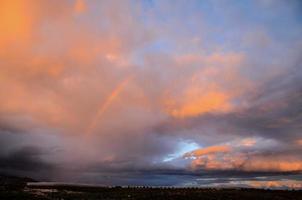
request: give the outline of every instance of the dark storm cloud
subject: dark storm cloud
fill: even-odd
[[[0,168],[3,169],[17,170],[24,171],[34,171],[47,170],[51,169],[51,165],[46,162],[44,162],[42,158],[45,154],[40,148],[34,147],[25,147],[16,150],[14,151],[6,154],[2,154],[0,158]]]
[[[13,119],[13,121],[11,121],[5,117],[1,116],[0,117],[0,131],[3,132],[8,132],[15,133],[26,132],[28,130],[25,125],[26,124],[30,123],[28,121],[27,123],[25,119],[23,123],[22,124],[22,120],[19,120],[19,123],[16,124],[14,121],[15,120],[18,121],[18,119],[11,118]]]
[[[52,163],[47,162],[43,157],[45,156],[45,152],[41,148],[33,147],[23,147],[10,152],[6,153],[1,152],[0,157],[0,174],[14,175],[21,176],[26,176],[40,180],[51,180],[52,174],[55,167]]]
[[[302,107],[302,62],[299,57],[292,68],[288,71],[266,82],[258,87],[256,92],[248,97],[250,107],[241,111],[229,114],[227,117],[230,123],[246,130],[250,130],[257,134],[259,134],[264,137],[280,139],[298,139],[301,137]]]

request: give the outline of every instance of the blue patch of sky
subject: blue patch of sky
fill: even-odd
[[[186,53],[208,53],[210,54],[218,49],[220,53],[235,52],[241,52],[252,56],[257,46],[249,46],[243,42],[246,38],[248,34],[252,34],[258,31],[263,32],[273,41],[273,45],[270,45],[268,50],[275,56],[279,55],[281,49],[289,48],[293,45],[300,39],[302,34],[301,15],[297,11],[295,4],[273,2],[273,5],[265,5],[257,1],[241,0],[243,1],[170,1],[171,7],[167,6],[162,8],[162,1],[148,0],[142,2],[142,7],[148,14],[142,13],[142,22],[148,27],[156,29],[162,29],[159,34],[156,34],[154,40],[137,50],[133,59],[140,64],[145,54],[161,53],[174,55]],[[201,42],[196,44],[180,45],[185,40],[191,40],[194,38],[200,38]]]
[[[167,155],[164,159],[163,157],[163,162],[173,161],[171,160],[178,158],[182,156],[186,153],[197,149],[201,147],[201,146],[196,143],[192,141],[188,141],[184,140],[185,141],[181,141],[178,143],[178,147],[174,153],[172,154]]]

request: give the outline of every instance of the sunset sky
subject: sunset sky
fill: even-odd
[[[0,173],[32,177],[39,180],[120,185],[217,186],[241,186],[287,188],[302,188],[302,2],[298,0],[195,0],[4,0],[0,0]]]

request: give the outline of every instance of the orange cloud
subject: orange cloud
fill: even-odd
[[[283,172],[292,171],[301,171],[302,169],[302,161],[298,159],[287,157],[288,158],[282,157],[281,158],[275,157],[268,158],[266,157],[256,156],[244,164],[243,169],[247,171],[285,171]]]
[[[197,90],[196,88],[190,88],[190,90],[188,90],[186,95],[186,99],[183,104],[179,106],[175,105],[176,104],[173,100],[167,101],[166,105],[168,109],[167,110],[167,111],[171,116],[176,117],[190,117],[209,112],[223,112],[227,111],[231,108],[231,104],[229,103],[229,99],[228,95],[222,92],[217,91],[213,91],[205,92],[205,94],[201,94],[202,92]]]
[[[302,146],[302,139],[300,139],[296,141],[296,145],[297,144]]]
[[[76,14],[80,14],[84,13],[87,9],[87,8],[86,4],[84,0],[76,0],[74,7],[74,10]]]
[[[215,54],[207,56],[193,55],[187,55],[176,58],[176,64],[179,69],[185,68],[189,66],[200,66],[200,69],[194,72],[188,80],[182,85],[179,88],[183,87],[177,96],[169,93],[168,92],[164,102],[166,111],[170,116],[181,118],[196,116],[211,112],[227,112],[233,109],[232,100],[237,96],[243,92],[242,89],[247,87],[238,87],[238,83],[241,82],[241,86],[247,85],[246,81],[241,80],[238,68],[243,59],[243,55],[230,53],[231,54]]]
[[[302,183],[301,181],[291,180],[278,180],[274,181],[249,181],[241,182],[255,188],[284,188],[301,189],[302,187]]]
[[[63,2],[59,4],[46,1],[23,1],[13,0],[11,1],[0,1],[0,58],[3,62],[0,71],[0,88],[2,92],[0,96],[0,112],[18,115],[21,114],[38,121],[42,124],[57,128],[63,128],[67,132],[80,132],[86,128],[94,106],[98,107],[97,101],[110,90],[112,85],[124,75],[124,69],[117,70],[121,65],[126,66],[127,61],[122,50],[122,44],[129,39],[114,35],[111,28],[100,31],[96,34],[90,23],[80,24],[74,16],[74,10],[83,11],[85,7],[85,1],[71,2]],[[113,54],[118,61],[113,62],[105,57]],[[103,16],[110,21],[110,16]],[[111,4],[113,10],[115,4]],[[127,48],[131,48],[130,42]]]
[[[298,157],[294,157],[274,155],[267,156],[267,155],[256,154],[251,152],[246,152],[239,148],[232,148],[229,146],[213,146],[201,149],[200,149],[184,154],[184,158],[188,158],[192,159],[191,165],[192,169],[204,169],[213,170],[211,169],[220,170],[226,170],[224,169],[232,170],[255,171],[279,171],[283,172],[298,171],[302,171],[302,161]],[[249,147],[249,146],[243,145]]]
[[[22,1],[13,0],[11,1],[0,1],[0,47],[4,49],[4,46],[9,44],[28,40],[31,33],[32,25],[33,25],[32,12],[31,7],[28,5],[32,2]]]
[[[2,51],[5,46],[7,48],[3,53],[1,50],[0,55],[5,55],[10,56],[7,51],[8,49],[12,48],[12,52],[15,53],[25,49],[30,50],[34,47],[34,44],[38,42],[42,42],[41,32],[42,24],[47,21],[48,23],[59,18],[63,21],[62,19],[66,18],[70,14],[69,10],[69,2],[60,2],[60,4],[55,2],[43,1],[37,1],[29,0],[25,1],[19,0],[5,0],[0,2],[0,45]]]
[[[199,157],[205,155],[219,153],[226,153],[231,151],[231,147],[226,145],[222,146],[212,146],[205,148],[195,150],[191,152],[185,154],[184,157]]]

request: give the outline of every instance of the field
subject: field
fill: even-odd
[[[91,199],[108,200],[154,200],[158,199],[167,200],[194,199],[207,200],[253,200],[251,199],[264,200],[272,199],[277,200],[302,200],[302,191],[276,190],[252,189],[236,188],[231,189],[205,188],[180,188],[158,187],[154,188],[150,187],[119,187],[121,186],[108,187],[75,185],[66,185],[62,184],[50,185],[41,185],[37,184],[29,185],[25,183],[32,180],[28,179],[7,179],[1,181],[0,194],[0,199],[7,200],[12,199],[16,200],[23,199],[59,200],[87,200]]]

